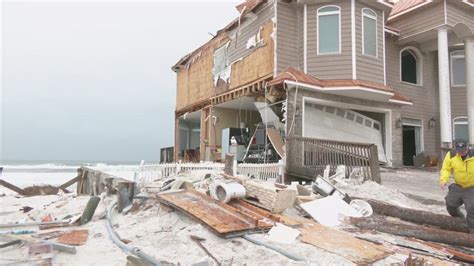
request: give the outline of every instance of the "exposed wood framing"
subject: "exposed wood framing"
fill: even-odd
[[[272,78],[272,73],[260,79],[253,83],[244,85],[235,89],[219,94],[210,99],[210,104],[215,105],[236,99],[240,98],[240,97],[264,94],[265,83]]]

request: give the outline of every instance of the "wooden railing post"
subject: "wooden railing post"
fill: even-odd
[[[375,145],[371,145],[370,147],[369,162],[371,178],[374,181],[380,184],[381,184],[381,179],[378,161],[378,153],[377,146]]]

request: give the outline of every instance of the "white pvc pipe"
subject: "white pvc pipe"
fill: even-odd
[[[227,203],[232,199],[237,198],[241,198],[245,197],[246,193],[245,189],[241,184],[237,183],[221,183],[219,182],[212,186],[211,187],[211,196],[215,199],[225,203]]]

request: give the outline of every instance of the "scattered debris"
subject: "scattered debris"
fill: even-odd
[[[65,233],[60,236],[59,237],[57,241],[60,243],[65,244],[78,246],[76,245],[82,245],[86,243],[87,242],[88,234],[88,230],[73,230]]]
[[[28,249],[28,260],[31,260],[36,261],[37,264],[42,265],[52,265],[51,259],[55,256],[54,255],[52,245],[44,243],[40,243],[42,244],[38,244],[30,245]]]
[[[275,251],[286,257],[296,261],[306,261],[306,259],[297,255],[292,254],[288,252],[282,248],[276,246],[269,243],[267,243],[256,238],[250,235],[245,235],[241,237],[245,239],[248,241],[253,243],[257,245],[263,246],[267,248]]]
[[[87,223],[91,220],[98,205],[100,201],[100,198],[96,196],[92,196],[89,200],[81,216],[79,224],[82,225],[86,224]]]
[[[32,207],[28,206],[24,206],[18,210],[22,211],[23,213],[27,213],[33,209]]]
[[[293,244],[296,239],[300,234],[298,230],[291,228],[280,223],[276,223],[276,226],[272,227],[268,233],[268,240],[281,243],[288,244]]]
[[[200,248],[204,250],[206,254],[210,257],[220,266],[221,264],[217,258],[209,252],[209,250],[201,243],[206,240],[205,239],[197,236],[191,235],[190,236],[191,240],[193,240]]]

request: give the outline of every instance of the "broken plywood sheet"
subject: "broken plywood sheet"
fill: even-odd
[[[393,253],[381,246],[362,240],[358,239],[347,234],[320,224],[312,223],[312,226],[300,229],[302,234],[301,241],[305,242],[322,249],[339,255],[357,264],[369,264],[382,259],[392,254]]]
[[[160,201],[177,209],[193,217],[205,225],[221,237],[230,237],[249,233],[249,232],[266,230],[272,227],[271,221],[262,216],[255,213],[250,214],[249,212],[237,209],[223,203],[214,200],[210,197],[204,194],[198,192],[193,189],[188,190],[161,194],[159,196]]]
[[[269,138],[269,139],[276,151],[279,155],[280,157],[284,157],[285,152],[284,149],[284,145],[285,145],[281,136],[277,130],[278,129],[272,128],[267,128],[267,134]]]

